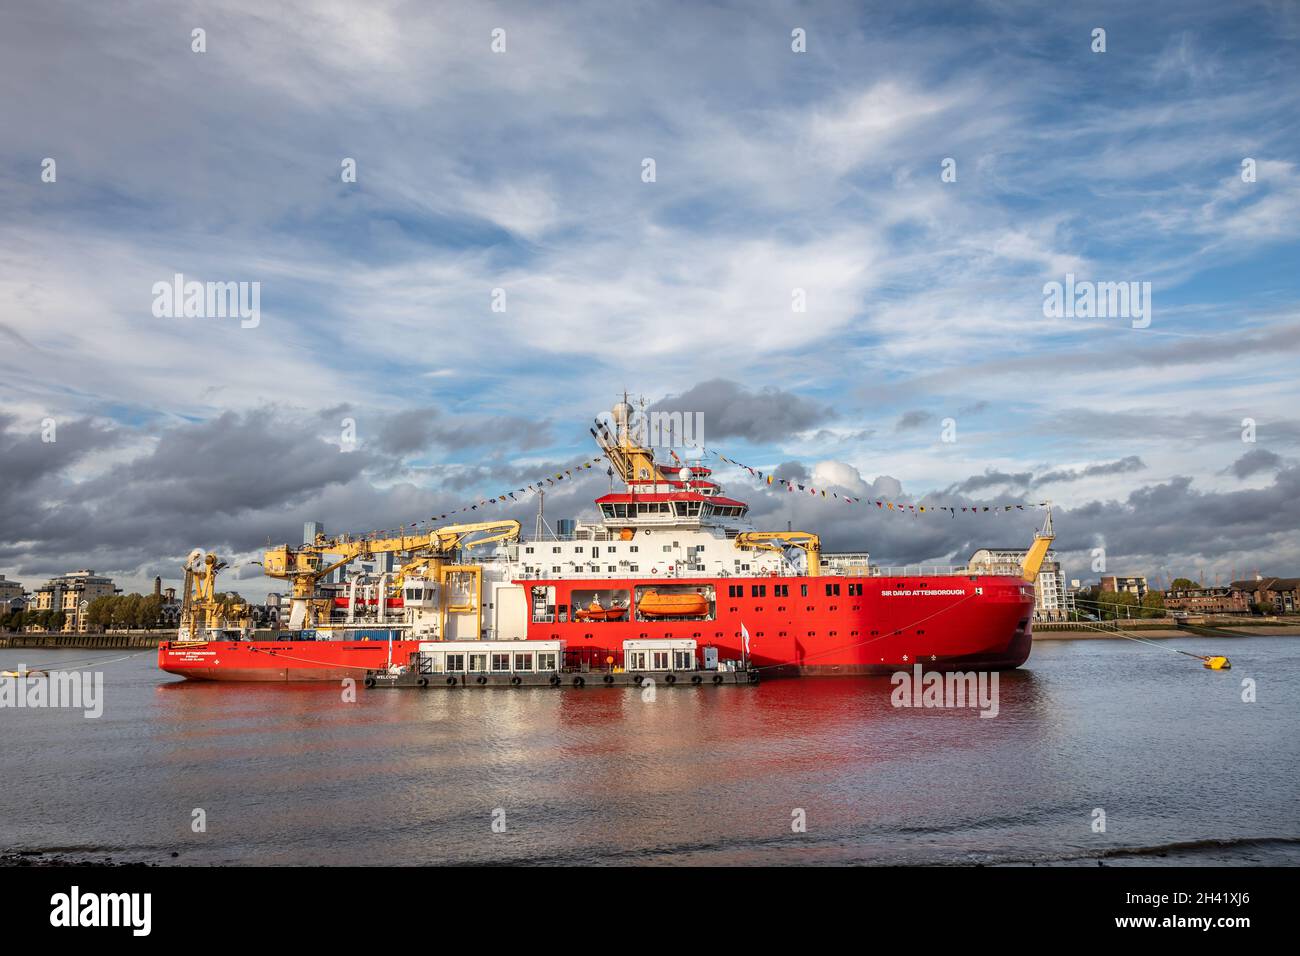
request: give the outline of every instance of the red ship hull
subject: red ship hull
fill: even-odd
[[[164,642],[158,648],[158,666],[162,670],[195,680],[263,682],[337,681],[349,677],[361,680],[367,670],[383,668],[388,663],[390,644],[386,641],[214,641],[199,643]],[[419,641],[391,641],[391,660],[404,663],[417,651]]]
[[[621,666],[623,640],[651,638],[690,638],[701,648],[716,646],[723,661],[746,658],[767,677],[890,673],[918,662],[932,670],[999,670],[1019,667],[1029,656],[1032,638],[1033,587],[1016,577],[992,575],[926,577],[809,577],[527,580],[515,582],[521,586],[553,589],[553,605],[527,623],[527,638],[566,641],[566,665],[604,668],[610,659]],[[159,646],[159,668],[192,679],[240,681],[312,681],[358,677],[389,662],[389,641],[226,641],[187,646],[170,643]],[[571,620],[571,609],[586,606],[572,596],[574,591],[645,588],[652,585],[708,588],[715,596],[711,613],[695,618],[640,620]],[[391,641],[391,660],[405,664],[418,649],[419,641]],[[748,655],[744,649],[744,633],[749,635]]]

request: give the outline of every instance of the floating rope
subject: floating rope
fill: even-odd
[[[114,663],[145,654],[156,653],[156,647],[113,658],[77,660],[69,661],[54,661],[26,666],[27,672],[38,670],[78,668],[83,668],[93,665],[101,665]]]
[[[1086,628],[1090,628],[1105,634],[1110,634],[1128,640],[1147,645],[1200,660],[1208,669],[1230,669],[1230,663],[1226,657],[1218,655],[1200,655],[1161,644],[1129,634],[1116,626],[1113,630],[1084,622],[1074,622]]]

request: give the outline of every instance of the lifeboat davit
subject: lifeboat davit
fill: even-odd
[[[662,593],[649,589],[640,598],[637,607],[640,614],[647,617],[687,617],[708,615],[709,603],[705,595],[695,592]]]

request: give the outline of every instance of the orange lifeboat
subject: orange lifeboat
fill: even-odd
[[[709,603],[705,595],[695,592],[662,593],[652,590],[643,592],[637,606],[638,612],[647,617],[686,617],[708,615]]]
[[[616,621],[621,620],[626,616],[628,608],[624,607],[615,607],[605,608],[594,601],[588,608],[576,610],[574,614],[575,621]]]

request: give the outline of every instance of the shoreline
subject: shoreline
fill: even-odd
[[[1088,629],[1072,630],[1055,630],[1041,633],[1036,630],[1032,635],[1033,642],[1057,640],[1118,640],[1133,637],[1152,639],[1207,637],[1218,637],[1229,639],[1244,637],[1300,637],[1300,626],[1287,625],[1279,626],[1247,626],[1230,627],[1214,635],[1199,634],[1185,630],[1172,628],[1150,629],[1132,629],[1127,635]]]

